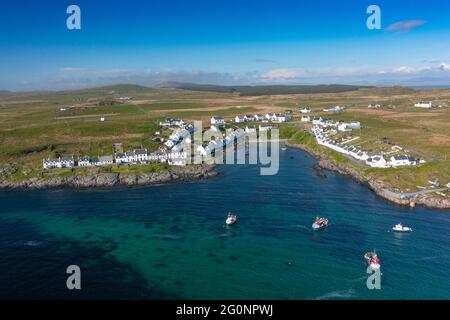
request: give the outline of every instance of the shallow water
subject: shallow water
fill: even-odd
[[[0,298],[65,298],[248,299],[450,299],[450,232],[450,212],[420,208],[405,208],[388,203],[349,178],[326,172],[327,179],[319,178],[310,167],[315,162],[309,155],[297,150],[280,151],[280,173],[275,176],[260,176],[257,166],[223,166],[220,170],[225,174],[214,179],[184,184],[130,188],[118,188],[107,191],[48,190],[44,191],[0,191]],[[375,248],[382,261],[381,290],[368,290],[366,286],[367,277],[363,254]],[[66,290],[66,267],[72,264],[80,265],[82,272],[82,291]],[[311,232],[310,226],[316,215],[326,215],[330,220],[330,227],[322,232]],[[387,232],[397,222],[413,227],[415,233],[402,235]],[[229,210],[238,213],[238,224],[227,228],[224,221]]]

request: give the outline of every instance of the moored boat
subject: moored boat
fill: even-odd
[[[229,213],[227,219],[226,218],[226,223],[227,225],[231,225],[235,224],[236,220],[237,220],[237,216],[231,213]]]
[[[395,232],[398,232],[409,233],[413,231],[412,228],[403,226],[403,224],[401,223],[397,224],[391,229]]]
[[[328,219],[326,218],[322,218],[316,217],[316,219],[313,223],[312,225],[312,229],[315,231],[315,230],[319,230],[323,229],[328,226]]]
[[[380,269],[381,266],[380,261],[376,253],[374,252],[367,252],[364,256],[364,258],[369,266],[376,270],[379,269]]]

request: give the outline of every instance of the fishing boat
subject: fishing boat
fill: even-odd
[[[229,213],[227,219],[226,218],[226,223],[227,225],[231,225],[235,224],[236,220],[237,220],[237,216],[231,213]]]
[[[403,226],[402,223],[398,223],[400,224],[397,224],[393,227],[392,228],[393,231],[396,232],[409,233],[413,231],[412,228]]]
[[[322,218],[316,217],[316,220],[313,222],[312,227],[312,228],[314,231],[323,229],[328,226],[328,219],[326,218]]]
[[[364,256],[364,258],[369,266],[376,270],[380,269],[381,265],[380,266],[380,261],[376,253],[374,252],[367,252]]]
[[[282,151],[286,151],[288,149],[286,147],[282,147],[281,149]]]

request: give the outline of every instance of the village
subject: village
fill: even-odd
[[[359,121],[346,122],[342,121],[335,121],[317,116],[309,116],[314,111],[309,107],[302,107],[298,109],[300,116],[295,120],[291,109],[285,110],[286,114],[277,113],[237,115],[227,120],[221,116],[212,116],[210,120],[210,133],[218,133],[212,139],[194,147],[194,157],[202,157],[202,161],[214,154],[216,150],[227,147],[240,138],[247,134],[270,131],[275,125],[297,120],[305,124],[312,124],[310,131],[314,136],[318,144],[344,155],[369,167],[376,168],[394,168],[404,166],[414,166],[426,163],[424,159],[415,158],[408,154],[403,147],[394,144],[390,145],[388,151],[366,151],[354,144],[360,137],[349,135],[352,131],[361,130],[362,126]],[[196,130],[192,123],[187,123],[181,119],[167,118],[159,122],[160,129],[169,131],[168,137],[164,138],[160,131],[156,131],[154,139],[160,143],[159,149],[153,153],[144,148],[124,152],[120,143],[113,144],[113,154],[99,157],[80,156],[76,159],[74,155],[43,159],[43,169],[108,166],[115,165],[133,165],[146,164],[150,162],[159,162],[181,166],[186,165],[190,152],[184,149],[186,144],[191,145],[191,137]],[[323,107],[323,112],[331,114],[339,114],[347,110],[346,106]],[[418,102],[413,105],[418,108],[430,108],[437,107],[431,102]],[[379,109],[384,107],[380,104],[369,104],[368,109]],[[99,121],[105,121],[104,116]],[[347,134],[339,137],[343,133]]]
[[[161,162],[170,165],[182,166],[188,163],[188,157],[190,153],[185,149],[186,143],[189,147],[192,141],[191,138],[196,130],[192,124],[180,119],[168,118],[158,123],[161,129],[169,131],[169,136],[165,139],[160,131],[155,132],[154,140],[162,143],[156,152],[150,152],[146,149],[136,149],[124,152],[121,143],[117,143],[113,144],[113,155],[109,155],[96,157],[80,156],[77,159],[74,155],[43,159],[43,169],[110,166],[114,164],[119,165],[139,165],[146,164],[150,162]],[[194,146],[196,153],[194,157],[202,157],[202,161],[215,154],[216,150],[227,147],[245,135],[260,132],[266,132],[272,129],[271,123],[278,124],[290,121],[293,119],[290,115],[275,113],[268,113],[265,115],[257,114],[253,115],[237,116],[228,122],[222,116],[213,116],[210,120],[210,133],[217,133],[215,138],[205,142],[200,145]],[[227,131],[227,127],[234,125],[243,123],[249,123],[243,128],[236,126]],[[99,121],[104,122],[104,117],[101,117]],[[254,123],[260,123],[258,128]]]

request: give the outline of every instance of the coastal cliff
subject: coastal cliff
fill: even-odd
[[[191,165],[183,167],[172,167],[167,170],[159,172],[129,174],[117,173],[100,173],[84,175],[73,175],[65,177],[43,178],[33,178],[26,180],[18,181],[14,181],[6,179],[0,180],[0,189],[42,189],[68,187],[75,188],[85,188],[108,187],[119,185],[125,186],[146,185],[154,185],[175,182],[184,182],[208,178],[216,176],[215,166],[211,165]]]
[[[423,194],[407,195],[391,191],[389,187],[383,184],[383,182],[373,179],[375,178],[365,176],[355,169],[351,167],[348,167],[332,159],[326,155],[310,148],[308,146],[300,144],[295,144],[287,142],[286,145],[290,147],[299,149],[307,152],[317,159],[319,167],[344,175],[349,176],[359,183],[367,186],[378,195],[387,200],[395,203],[399,205],[409,206],[413,207],[417,205],[422,205],[429,208],[446,209],[450,209],[450,199],[448,198],[432,196],[429,194]]]

